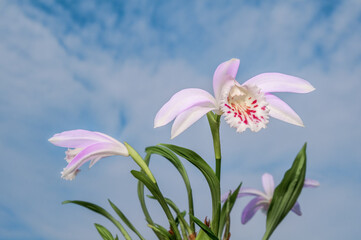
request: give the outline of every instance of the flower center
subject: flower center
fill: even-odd
[[[233,127],[237,129],[237,132],[242,132],[249,128],[253,131],[258,132],[261,128],[265,128],[268,121],[268,115],[269,111],[267,107],[268,103],[267,103],[263,94],[258,87],[254,86],[246,86],[248,85],[241,86],[235,83],[228,91],[224,91],[221,101],[221,105],[220,106],[222,111],[225,116],[225,120]]]

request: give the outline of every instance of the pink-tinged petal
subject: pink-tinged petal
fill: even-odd
[[[272,198],[274,190],[274,180],[272,175],[268,173],[264,173],[266,174],[263,174],[262,179],[263,188],[264,188],[266,194],[269,198],[270,199]]]
[[[116,140],[106,135],[101,133],[78,129],[78,130],[65,131],[61,133],[56,134],[51,138],[49,140],[51,143],[57,146],[63,147],[74,148],[84,148],[95,143],[102,142],[107,142],[116,141]]]
[[[112,143],[104,142],[100,142],[102,143],[97,143],[89,146],[84,149],[77,155],[74,158],[64,169],[62,173],[62,178],[69,180],[72,180],[76,175],[79,170],[78,169],[85,163],[92,160],[97,161],[102,158],[114,155],[118,155],[127,156],[129,155],[128,151],[125,146],[121,143],[116,144]]]
[[[297,201],[291,210],[292,211],[296,214],[300,216],[302,215],[301,209],[299,204]]]
[[[320,183],[318,181],[310,179],[305,179],[304,186],[305,187],[316,187],[320,186]]]
[[[207,104],[211,105],[216,107],[216,103],[213,96],[207,92],[201,89],[191,88],[185,89],[180,91],[173,95],[171,99],[159,110],[155,118],[154,123],[154,128],[159,127],[165,125],[174,119],[178,115],[184,111],[192,107]]]
[[[307,93],[316,89],[307,81],[303,79],[289,75],[278,73],[264,73],[256,76],[246,81],[243,85],[255,85],[262,89],[263,92],[286,92],[303,93]]]
[[[210,111],[215,110],[214,106],[206,102],[205,106],[199,105],[201,106],[195,106],[182,112],[182,113],[177,116],[173,124],[171,132],[171,139],[175,138],[177,136],[188,128],[195,122]]]
[[[239,59],[234,59],[234,58],[220,64],[215,71],[213,78],[213,85],[215,97],[217,101],[218,102],[221,96],[221,93],[222,89],[226,82],[233,81],[235,78],[239,67],[240,61]]]
[[[264,193],[256,189],[248,188],[241,188],[238,193],[237,198],[243,197],[246,196],[254,196],[261,197],[265,199],[268,199],[268,196]]]
[[[268,108],[270,110],[269,113],[270,116],[286,122],[292,124],[299,126],[304,126],[302,121],[300,117],[297,114],[290,106],[280,99],[274,95],[270,94],[265,94],[266,101],[269,103]]]
[[[79,152],[74,158],[68,165],[67,167],[71,167],[74,165],[76,165],[80,167],[85,162],[99,157],[103,157],[115,155],[129,156],[129,154],[127,149],[122,143],[116,144],[112,143],[100,142],[102,143],[98,143],[91,145]],[[81,165],[79,165],[79,162],[81,162]]]
[[[243,211],[242,214],[241,220],[242,224],[246,224],[254,215],[260,208],[267,207],[267,203],[265,201],[262,197],[257,197],[253,199],[246,205],[246,206]]]

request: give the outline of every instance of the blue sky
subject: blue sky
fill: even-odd
[[[64,150],[51,145],[46,140],[57,132],[79,128],[103,132],[130,144],[140,152],[147,146],[163,142],[190,147],[213,164],[211,137],[206,119],[202,119],[175,139],[170,141],[170,125],[153,130],[153,119],[157,111],[174,93],[184,88],[197,87],[212,92],[212,75],[218,64],[231,58],[239,58],[241,63],[237,78],[240,83],[257,74],[265,72],[280,72],[304,78],[313,84],[317,90],[309,94],[278,94],[283,100],[287,101],[302,118],[306,127],[301,128],[272,119],[264,131],[238,134],[223,121],[221,128],[222,147],[223,153],[222,188],[225,192],[243,180],[244,186],[261,188],[261,174],[268,171],[279,182],[304,142],[308,142],[308,162],[307,177],[321,181],[321,188],[304,190],[299,200],[303,211],[302,217],[290,214],[275,232],[272,239],[354,239],[360,236],[361,160],[359,117],[361,113],[359,88],[361,90],[361,3],[357,1],[229,1],[222,3],[203,1],[189,1],[182,3],[175,1],[75,1],[5,1],[0,1],[0,149],[2,154],[0,173],[0,239],[99,239],[93,223],[100,223],[115,231],[108,222],[97,215],[75,206],[61,205],[62,200],[73,199],[87,200],[106,207],[108,197],[119,206],[149,240],[153,235],[145,225],[136,195],[136,183],[129,171],[138,167],[127,158],[111,157],[101,161],[89,170],[85,165],[75,180],[70,182],[60,179],[60,171],[65,167]],[[259,212],[246,226],[240,223],[241,212],[247,201],[241,199],[233,211],[232,239],[260,239],[264,231],[265,216]],[[177,200],[180,207],[185,208],[183,192],[172,188],[180,182],[171,166],[164,161],[153,161],[151,167],[167,196]],[[196,201],[196,215],[202,218],[210,214],[209,192],[203,177],[187,164]],[[157,205],[149,202],[157,222],[164,223],[165,219]]]

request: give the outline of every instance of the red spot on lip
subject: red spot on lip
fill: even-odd
[[[257,100],[254,100],[252,103],[252,105],[257,103]]]
[[[257,108],[258,106],[259,105],[255,105],[254,108]]]
[[[264,106],[260,109],[265,110],[266,110],[266,106]]]

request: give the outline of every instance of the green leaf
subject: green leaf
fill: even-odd
[[[148,224],[148,227],[152,228],[152,230],[158,233],[164,237],[166,238],[164,239],[172,239],[174,238],[166,229],[161,226],[157,224],[151,225],[152,224]]]
[[[220,219],[220,223],[219,228],[218,237],[221,238],[225,225],[226,225],[226,229],[225,234],[229,235],[230,219],[230,214],[237,199],[237,196],[242,184],[241,182],[238,187],[231,193],[223,205],[221,212]],[[228,233],[227,231],[228,229]]]
[[[211,228],[210,228],[206,225],[200,220],[194,216],[192,214],[191,216],[196,224],[213,240],[219,240],[217,236],[212,232]]]
[[[95,222],[95,226],[97,230],[101,236],[104,240],[115,240],[109,230],[107,229],[103,226],[99,224],[96,224]]]
[[[143,237],[134,226],[122,212],[119,208],[108,199],[108,200],[110,204],[113,209],[126,225],[142,240],[146,240]]]
[[[212,217],[211,228],[217,235],[219,226],[220,206],[221,205],[220,200],[220,183],[212,168],[207,164],[207,162],[202,159],[198,154],[191,150],[177,146],[168,144],[160,144],[168,148],[180,156],[187,160],[199,169],[206,179],[210,189],[212,200]]]
[[[143,212],[146,220],[147,222],[150,226],[154,226],[155,224],[152,219],[150,215],[145,202],[144,189],[144,184],[142,181],[138,181],[138,189],[137,187],[138,196],[141,206]],[[167,239],[158,231],[156,231],[152,228],[153,231],[158,238],[158,239],[162,240]],[[144,161],[147,165],[148,167],[150,159],[150,154],[148,153],[144,159]]]
[[[296,202],[302,190],[304,183],[306,171],[306,142],[303,147],[298,154],[295,159],[292,166],[285,174],[280,184],[276,188],[271,202],[268,211],[267,216],[266,227],[266,231],[263,237],[263,240],[267,240],[292,208]]]
[[[192,190],[188,176],[183,164],[182,163],[179,159],[173,152],[168,149],[164,147],[158,146],[154,146],[146,148],[146,152],[149,154],[157,154],[164,157],[165,158],[171,162],[178,171],[180,174],[183,180],[186,187],[188,199],[188,208],[190,214],[194,215],[193,198]],[[192,232],[195,232],[195,226],[193,221],[190,217],[190,227],[192,230]]]
[[[188,239],[188,235],[190,235],[193,233],[194,233],[188,224],[185,220],[184,217],[186,214],[186,212],[180,212],[179,208],[176,205],[171,199],[167,198],[165,198],[165,199],[167,203],[174,211],[177,215],[176,220],[175,218],[176,224],[180,224],[181,229],[182,233],[184,239]],[[156,198],[153,196],[148,196],[149,198],[154,199]],[[192,218],[192,222],[194,222],[193,220]]]
[[[71,203],[79,205],[84,207],[97,213],[102,215],[111,221],[120,231],[126,240],[131,240],[130,236],[129,235],[120,222],[116,220],[113,216],[104,209],[101,207],[95,204],[88,202],[84,201],[80,201],[76,200],[72,201],[69,200],[67,201],[62,202],[62,204],[66,204]]]
[[[168,219],[169,224],[170,224],[175,236],[177,239],[181,239],[181,237],[178,229],[173,216],[163,196],[156,183],[153,183],[152,181],[145,173],[133,170],[131,172],[133,176],[143,183],[148,189],[159,203],[160,204]]]

